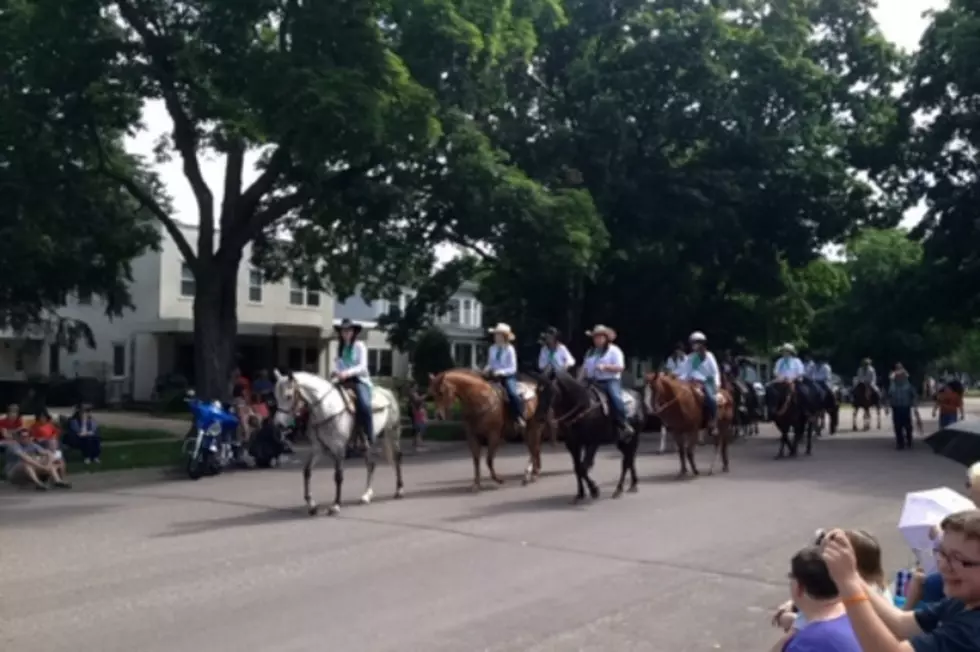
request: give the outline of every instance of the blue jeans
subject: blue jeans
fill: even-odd
[[[357,380],[352,383],[356,398],[356,414],[360,418],[366,441],[373,444],[375,437],[373,419],[371,408],[371,388],[367,383]]]
[[[622,395],[622,385],[620,380],[616,379],[611,379],[607,380],[598,380],[594,383],[601,388],[606,394],[609,401],[611,410],[618,423],[622,425],[626,423],[627,419],[626,408]]]
[[[517,380],[515,375],[499,377],[500,382],[502,383],[507,395],[510,412],[513,419],[523,418],[524,412],[524,406],[523,401],[518,392]]]
[[[715,390],[712,389],[705,385],[703,389],[704,395],[704,407],[709,419],[715,419],[717,416],[717,398]]]
[[[940,428],[944,428],[953,424],[957,422],[957,416],[954,412],[954,414],[940,414],[939,419],[939,424]]]

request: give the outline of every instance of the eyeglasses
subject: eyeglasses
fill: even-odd
[[[934,550],[934,556],[938,562],[947,564],[952,568],[956,570],[972,570],[980,567],[980,561],[964,559],[958,556],[953,556],[938,545]]]

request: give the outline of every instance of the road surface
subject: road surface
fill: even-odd
[[[820,526],[862,526],[881,535],[890,569],[908,562],[894,527],[904,491],[942,485],[962,487],[963,469],[934,456],[922,446],[911,452],[895,452],[889,439],[877,433],[848,434],[818,441],[812,458],[774,462],[775,440],[766,434],[735,446],[731,474],[675,482],[676,458],[653,456],[654,442],[645,442],[640,460],[641,492],[616,501],[608,498],[619,467],[613,451],[604,451],[595,471],[606,495],[584,508],[568,506],[575,485],[563,450],[549,451],[544,460],[547,476],[531,488],[520,487],[521,450],[511,446],[497,467],[511,479],[506,487],[469,494],[471,463],[459,452],[413,458],[405,468],[409,494],[403,502],[382,500],[370,506],[347,505],[338,518],[304,516],[298,468],[241,473],[203,480],[83,489],[62,493],[0,492],[0,639],[3,649],[54,652],[170,652],[194,650],[213,652],[330,652],[639,651],[765,650],[778,636],[768,625],[770,609],[786,597],[788,559]],[[313,479],[322,505],[332,496],[332,473],[323,469]],[[349,500],[359,496],[364,472],[358,461],[348,473]],[[392,491],[390,468],[380,468],[380,497]],[[709,448],[700,449],[703,470],[707,468]]]

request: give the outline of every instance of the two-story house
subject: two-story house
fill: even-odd
[[[475,295],[479,287],[474,282],[465,282],[450,299],[448,311],[435,320],[435,325],[445,332],[451,344],[453,357],[457,365],[462,367],[479,368],[485,364],[488,340],[482,319],[482,306]],[[357,295],[337,304],[335,310],[335,324],[346,318],[364,326],[362,337],[368,349],[369,365],[372,375],[383,376],[406,377],[411,369],[408,353],[392,350],[385,333],[377,325],[378,319],[389,312],[391,306],[387,300],[369,302]],[[403,311],[411,296],[411,290],[404,290],[399,299],[399,308]],[[336,355],[336,340],[331,342],[330,353],[331,365]]]
[[[150,400],[157,377],[175,373],[194,379],[193,319],[192,307],[196,291],[195,279],[173,240],[164,233],[160,251],[150,251],[132,262],[133,282],[130,289],[135,307],[120,318],[108,320],[101,305],[74,302],[64,308],[62,315],[83,320],[93,329],[97,346],[94,350],[81,346],[73,354],[50,347],[41,373],[101,377],[118,385],[123,393],[137,400]],[[247,375],[274,367],[326,372],[328,339],[332,335],[334,301],[331,296],[304,288],[292,281],[277,283],[265,282],[260,271],[246,263],[240,267],[238,282],[238,363]],[[197,242],[197,226],[181,225],[181,230],[194,248]],[[250,252],[246,249],[244,261],[250,260]]]

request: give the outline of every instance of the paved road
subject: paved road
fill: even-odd
[[[963,470],[925,451],[896,452],[883,435],[860,433],[819,441],[813,458],[773,462],[775,441],[765,435],[735,447],[732,474],[676,482],[676,458],[641,455],[642,491],[615,502],[607,498],[619,464],[609,451],[596,466],[606,494],[600,502],[578,508],[567,505],[574,486],[565,454],[556,450],[545,457],[547,476],[531,488],[519,487],[520,451],[512,447],[497,467],[513,479],[508,486],[474,495],[466,491],[472,466],[463,456],[448,453],[412,459],[405,470],[410,492],[406,500],[347,507],[339,518],[306,518],[300,506],[300,473],[294,469],[236,474],[214,479],[50,493],[0,493],[0,648],[49,652],[292,651],[372,652],[565,651],[645,650],[671,652],[765,649],[777,636],[768,626],[768,610],[785,597],[788,557],[822,525],[864,526],[881,534],[890,564],[906,563],[894,527],[903,491],[937,485],[961,486]],[[314,477],[323,503],[331,496],[331,472]],[[362,468],[350,471],[350,498],[360,495]],[[389,469],[381,468],[380,494],[393,489]]]

